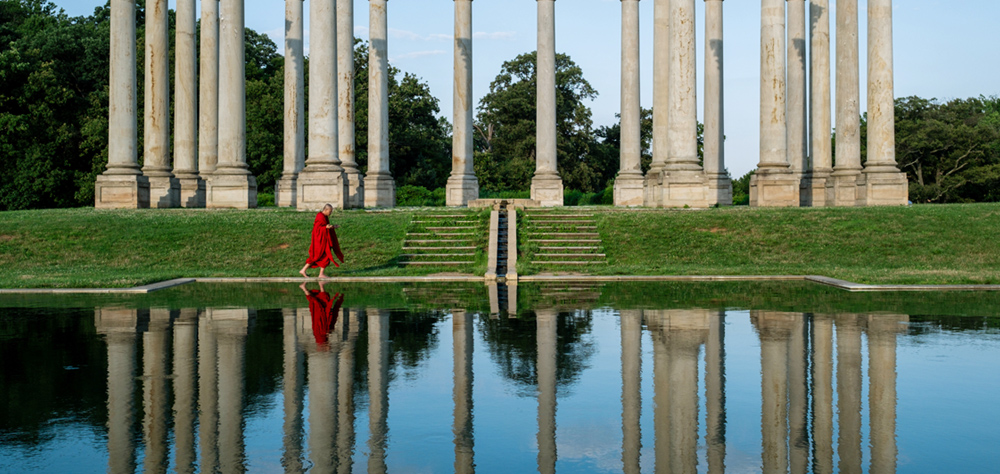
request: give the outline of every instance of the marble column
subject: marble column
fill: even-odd
[[[453,368],[454,434],[455,454],[454,473],[459,474],[473,474],[475,470],[474,454],[473,393],[473,328],[474,324],[472,314],[465,311],[454,311],[453,316]]]
[[[95,183],[95,208],[149,208],[149,182],[147,177],[143,176],[138,164],[137,149],[137,87],[135,50],[136,38],[135,15],[135,2],[131,0],[111,0],[109,111],[109,133],[108,160],[106,171],[97,177]]]
[[[826,315],[814,315],[812,325],[812,348],[811,352],[812,360],[812,426],[813,466],[815,474],[831,474],[833,470],[833,393],[832,381],[833,373],[833,353],[832,349],[833,333],[833,319]]]
[[[868,92],[867,159],[862,177],[859,184],[859,204],[871,206],[876,205],[906,205],[908,201],[908,182],[906,174],[899,171],[895,156],[895,133],[892,16],[892,0],[868,0]]]
[[[554,474],[557,459],[556,424],[557,396],[557,344],[558,314],[554,309],[536,310],[537,360],[538,410],[538,433],[537,437],[538,453],[538,470],[540,474]]]
[[[641,394],[642,340],[642,321],[643,315],[641,310],[621,310],[620,315],[621,334],[622,394],[622,424],[623,436],[622,457],[623,465],[622,472],[626,474],[639,474],[641,470],[640,460],[641,454],[641,414],[642,398]]]
[[[641,138],[640,59],[639,0],[622,0],[621,113],[621,138],[620,169],[615,179],[614,192],[614,202],[616,206],[643,206],[644,178],[641,169]]]
[[[337,7],[338,115],[339,153],[348,192],[345,202],[345,208],[364,208],[364,177],[360,172],[356,159],[355,103],[354,30],[354,0],[337,0]]]
[[[370,6],[369,82],[368,131],[368,161],[367,174],[364,180],[366,208],[379,207],[387,208],[395,206],[395,183],[390,172],[388,141],[388,53],[387,0],[369,0]]]
[[[286,472],[300,472],[304,471],[303,456],[303,388],[304,384],[303,353],[299,346],[296,313],[296,309],[282,309],[283,321],[283,402],[284,411],[283,430],[283,446],[281,462]],[[300,0],[293,1],[301,4]]]
[[[334,336],[329,337],[329,345],[319,346],[310,342],[307,362],[309,386],[309,424],[308,445],[312,467],[318,472],[330,473],[335,472],[337,467],[336,450],[338,407],[337,401],[338,389],[338,366],[339,338]]]
[[[732,206],[732,182],[725,165],[724,82],[723,0],[706,0],[705,63],[704,132],[704,168],[708,183],[708,205]]]
[[[671,0],[654,0],[654,18],[653,109],[652,163],[645,179],[644,192],[645,205],[649,207],[659,207],[661,203],[661,173],[668,159],[669,148],[667,139],[669,110],[669,96],[668,92],[670,60],[670,6]]]
[[[196,473],[196,460],[197,456],[195,431],[197,406],[196,377],[197,370],[198,310],[192,309],[182,309],[173,329],[173,348],[174,436],[175,466],[178,473]]]
[[[95,310],[95,324],[97,333],[105,337],[107,348],[107,400],[108,420],[107,424],[108,472],[134,472],[136,468],[136,454],[133,427],[135,414],[134,397],[136,378],[136,340],[138,321],[137,310],[104,308]]]
[[[277,207],[296,207],[298,202],[297,197],[297,177],[304,167],[305,153],[305,106],[304,33],[303,0],[285,0],[285,42],[284,65],[284,119],[283,164],[282,174],[275,186],[275,199]]]
[[[806,206],[821,207],[826,205],[826,184],[832,170],[831,115],[830,52],[830,29],[829,0],[810,0],[809,26],[810,36],[810,113],[808,169],[800,186],[801,203]]]
[[[143,174],[149,178],[150,190],[150,206],[156,208],[170,208],[177,207],[179,202],[179,184],[171,171],[170,152],[170,120],[169,116],[170,102],[169,28],[169,22],[167,0],[145,0],[145,56],[144,135]]]
[[[199,432],[200,453],[199,466],[202,472],[215,472],[219,470],[218,433],[219,409],[218,376],[218,358],[217,339],[209,316],[212,310],[207,310],[199,317],[198,342],[198,396],[199,418],[198,422]]]
[[[861,429],[862,425],[862,376],[861,329],[858,316],[852,314],[836,315],[837,375],[838,448],[837,452],[839,460],[838,468],[841,473],[862,473]]]
[[[801,181],[810,168],[807,145],[808,141],[807,106],[807,60],[805,4],[806,0],[787,0],[787,95],[786,108],[787,130],[787,154],[792,174],[800,179],[800,204],[805,205],[807,190],[803,189]]]
[[[785,0],[762,0],[760,120],[760,160],[757,170],[750,183],[750,205],[756,207],[791,207],[800,205],[798,177],[791,172],[787,154],[786,87]]]
[[[762,408],[762,462],[763,472],[788,472],[788,367],[789,341],[792,323],[788,314],[754,310],[750,313],[759,332],[761,351]]]
[[[556,88],[555,6],[555,0],[537,0],[537,63],[536,70],[537,76],[536,165],[536,170],[531,182],[531,198],[544,207],[562,206],[564,198],[563,193],[563,183],[557,168]]]
[[[183,207],[196,208],[205,207],[205,184],[198,174],[198,161],[197,138],[198,126],[197,117],[198,111],[197,71],[198,65],[196,39],[196,0],[178,0],[176,6],[175,49],[174,160],[174,174],[179,184],[179,205]]]
[[[869,471],[874,474],[885,474],[897,472],[896,415],[897,392],[896,387],[896,342],[897,334],[907,332],[904,324],[909,318],[904,315],[870,315],[868,320],[869,386],[869,415],[871,450],[871,463]]]
[[[168,360],[170,349],[172,317],[171,311],[164,309],[151,309],[147,331],[142,334],[143,390],[143,441],[145,446],[143,468],[144,472],[165,472],[169,463],[168,455],[170,450],[168,440],[170,421],[170,386],[167,381],[170,371]]]
[[[219,115],[218,136],[218,162],[217,167],[208,183],[207,194],[207,208],[231,208],[244,209],[257,207],[257,187],[255,177],[250,173],[246,160],[246,120],[245,73],[244,0],[221,0],[220,7]]]
[[[339,155],[338,98],[336,15],[336,0],[310,0],[310,35],[309,132],[308,155],[304,169],[299,173],[297,181],[297,208],[304,210],[319,210],[329,203],[336,209],[345,208],[348,191]]]
[[[219,70],[219,0],[202,0],[200,48],[199,93],[199,129],[198,140],[199,162],[199,173],[203,180],[208,180],[217,167],[218,162]]]
[[[718,311],[709,316],[709,331],[705,347],[706,438],[708,474],[721,474],[725,472],[726,443],[725,373],[725,311]]]
[[[473,75],[472,0],[455,0],[454,69],[453,118],[452,171],[446,186],[446,205],[451,206],[466,206],[470,200],[479,199],[479,186],[474,167],[473,128],[473,90],[472,81]]]
[[[367,309],[368,333],[368,353],[369,431],[370,437],[368,443],[369,454],[367,467],[369,473],[387,473],[386,462],[386,452],[389,434],[387,421],[389,405],[388,388],[388,346],[389,316],[387,310],[375,309]]]
[[[859,48],[858,29],[858,0],[837,0],[836,6],[836,164],[830,179],[827,183],[827,204],[833,206],[856,206],[858,202],[858,182],[861,175],[860,134]]]

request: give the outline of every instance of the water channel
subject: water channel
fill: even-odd
[[[319,473],[726,472],[993,472],[1000,463],[1000,293],[850,293],[809,283],[563,283],[490,288],[481,284],[275,284],[269,285],[193,284],[146,295],[2,296],[0,307],[0,472],[315,472]]]

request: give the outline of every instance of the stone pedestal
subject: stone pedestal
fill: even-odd
[[[858,184],[860,177],[860,171],[852,170],[847,171],[835,171],[826,182],[826,206],[849,207],[858,206]]]
[[[180,199],[180,184],[178,180],[171,175],[165,176],[157,176],[148,176],[150,205],[151,208],[173,208],[178,207]]]
[[[344,180],[347,187],[347,198],[345,202],[345,208],[354,209],[359,209],[364,207],[365,199],[365,192],[364,177],[357,168],[356,162],[352,168],[350,163],[344,162]]]
[[[619,206],[636,207],[644,205],[644,196],[645,180],[641,173],[631,174],[619,173],[614,185],[614,205]]]
[[[751,177],[750,188],[750,207],[798,207],[800,202],[800,179],[789,172],[762,173],[758,173]]]
[[[224,208],[247,209],[257,207],[257,191],[255,178],[248,174],[227,174],[215,173],[207,183],[206,198],[208,208]]]
[[[908,180],[906,174],[901,172],[894,173],[876,172],[863,172],[858,181],[857,191],[858,195],[857,205],[868,206],[900,206],[908,204]]]
[[[823,207],[827,205],[827,183],[830,182],[830,169],[825,170],[816,170],[811,173],[804,175],[800,183],[800,205],[804,207]]]
[[[279,207],[296,207],[298,191],[297,186],[297,177],[283,177],[275,184],[275,204]]]
[[[341,169],[331,170],[319,170],[313,171],[308,167],[297,177],[297,208],[301,210],[311,210],[320,211],[326,204],[330,204],[336,209],[344,209],[349,191]]]
[[[733,191],[731,177],[727,174],[707,175],[708,193],[708,202],[709,206],[729,206],[733,205]]]
[[[479,185],[478,180],[475,175],[453,175],[447,180],[446,191],[446,205],[450,207],[460,207],[467,206],[468,202],[479,198]]]
[[[187,208],[202,208],[206,206],[206,200],[205,196],[206,190],[206,182],[197,176],[186,175],[188,176],[179,176],[176,180],[178,183],[179,206]]]
[[[390,208],[395,206],[396,197],[395,188],[395,183],[391,176],[387,174],[377,174],[369,173],[364,179],[364,186],[365,190],[364,197],[365,200],[364,204],[366,208],[376,207],[385,208]]]
[[[542,207],[547,207],[562,206],[564,203],[564,191],[562,179],[557,175],[552,177],[544,176],[537,176],[532,179],[531,188],[531,199],[539,202]]]
[[[101,209],[142,208],[149,208],[149,180],[143,175],[109,175],[103,174],[97,176],[95,186],[95,208]]]
[[[667,208],[706,208],[711,206],[705,174],[695,171],[671,171],[665,170],[660,175],[660,179],[653,191],[660,207]]]

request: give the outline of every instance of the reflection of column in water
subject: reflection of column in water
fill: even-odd
[[[538,399],[538,469],[540,473],[547,474],[554,473],[557,456],[556,435],[556,401],[557,339],[557,332],[558,316],[556,310],[538,310],[536,314]]]
[[[198,313],[196,309],[182,309],[174,327],[174,340],[173,363],[174,381],[175,447],[176,469],[177,473],[190,473],[195,471],[196,454],[195,443],[195,412],[196,408],[195,375],[197,362],[196,355],[196,346],[198,335]]]
[[[144,419],[143,423],[145,450],[144,471],[150,473],[165,472],[168,466],[168,431],[170,411],[168,406],[170,388],[167,382],[168,370],[168,359],[170,339],[171,313],[165,309],[151,309],[148,331],[143,334],[143,389]]]
[[[473,319],[471,314],[464,311],[454,311],[452,316],[453,320],[453,357],[454,373],[453,378],[454,424],[453,428],[455,448],[455,457],[454,472],[460,474],[470,474],[475,472],[474,463],[473,393],[473,369],[472,365],[473,345],[472,333],[473,329]]]
[[[204,472],[216,472],[218,468],[218,364],[217,340],[216,335],[212,328],[211,318],[212,310],[208,308],[199,319],[198,358],[199,416],[200,470]]]
[[[508,296],[508,308],[507,310],[510,317],[515,318],[517,315],[517,298],[518,284],[516,280],[507,280]]]
[[[339,407],[338,411],[339,427],[337,438],[338,457],[338,473],[349,474],[352,469],[352,459],[355,437],[354,424],[355,420],[354,409],[354,350],[359,328],[361,313],[357,310],[344,309],[341,322],[343,338],[340,343],[339,354],[339,379],[338,383],[339,391]]]
[[[109,457],[108,472],[114,473],[125,472],[134,472],[136,467],[136,457],[132,431],[134,412],[134,392],[136,361],[136,338],[138,318],[137,310],[113,309],[98,309],[95,313],[95,324],[98,333],[105,335],[107,344],[108,436],[108,449]]]
[[[335,331],[328,340],[329,346],[321,346],[309,342],[306,347],[311,348],[308,352],[309,412],[309,447],[313,468],[316,472],[327,473],[334,472],[337,466],[336,453],[337,405],[339,339]]]
[[[386,472],[386,454],[388,431],[387,419],[388,409],[388,342],[389,316],[388,311],[377,309],[367,309],[368,329],[368,366],[369,412],[369,428],[370,432],[368,470],[369,474],[381,474]]]
[[[905,330],[905,326],[899,323],[909,320],[907,316],[887,315],[873,315],[869,317],[868,328],[869,362],[869,397],[871,452],[871,465],[870,472],[874,474],[891,473],[896,472],[896,460],[897,452],[895,436],[896,420],[896,334]]]
[[[789,343],[788,364],[788,382],[790,438],[789,442],[790,456],[790,472],[794,474],[804,473],[808,472],[809,454],[808,433],[807,429],[808,405],[806,335],[807,331],[806,314],[795,314]]]
[[[669,472],[670,450],[670,422],[669,413],[671,384],[669,378],[670,361],[669,346],[669,317],[665,311],[658,310],[654,311],[643,311],[646,321],[652,335],[654,354],[653,376],[654,394],[654,440],[655,468],[656,472]]]
[[[699,409],[698,394],[699,368],[698,363],[700,347],[704,342],[707,335],[708,323],[708,312],[704,310],[678,310],[670,312],[670,386],[671,466],[672,472],[697,472],[698,413]]]
[[[621,334],[622,394],[622,414],[623,446],[622,450],[623,472],[627,474],[638,474],[640,470],[641,432],[641,355],[642,319],[643,315],[641,310],[621,310],[620,315]]]
[[[788,472],[788,455],[787,442],[788,426],[787,422],[788,348],[790,334],[794,316],[789,314],[761,311],[751,311],[751,317],[758,330],[761,342],[762,392],[762,456],[764,472]]]
[[[814,458],[813,471],[817,474],[829,474],[833,472],[833,411],[832,402],[833,398],[832,379],[833,362],[832,353],[833,319],[827,315],[814,315],[812,321],[812,356],[813,430],[813,446]]]
[[[217,333],[218,354],[219,438],[219,456],[221,471],[226,472],[244,472],[246,467],[245,462],[242,409],[242,399],[244,394],[245,342],[252,310],[242,309],[214,310],[212,314],[214,327]]]
[[[709,474],[722,474],[725,470],[726,442],[725,380],[725,311],[718,311],[711,314],[709,318],[709,335],[706,342],[705,351],[705,359],[706,413],[707,419],[706,437],[708,470]]]
[[[298,344],[298,333],[296,313],[296,309],[282,309],[283,319],[283,374],[284,430],[282,465],[287,472],[303,472],[302,454],[303,426],[302,414],[303,408],[303,383],[304,379],[303,364],[303,356]]]
[[[836,315],[837,353],[838,425],[839,429],[838,446],[839,467],[841,473],[861,473],[861,410],[862,372],[861,331],[857,315]]]

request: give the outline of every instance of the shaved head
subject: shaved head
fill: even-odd
[[[333,210],[333,206],[330,204],[325,204],[321,212],[324,214],[329,215],[331,214]]]

